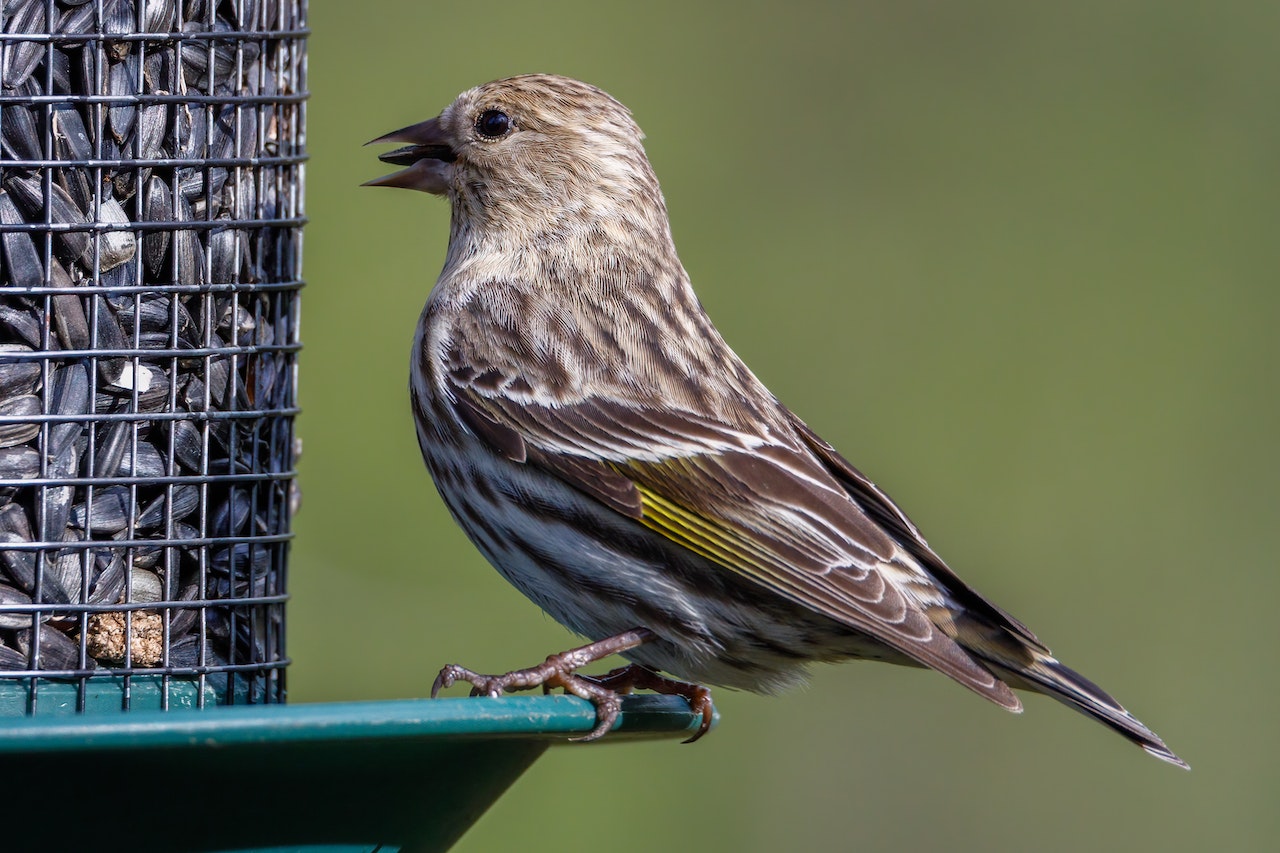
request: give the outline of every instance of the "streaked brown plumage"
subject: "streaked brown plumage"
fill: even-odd
[[[411,389],[422,451],[440,492],[459,523],[501,574],[568,628],[597,642],[637,627],[620,647],[637,665],[696,681],[767,692],[800,681],[807,663],[862,657],[933,668],[1007,709],[1022,709],[1010,686],[1045,693],[1107,724],[1161,759],[1185,766],[1155,735],[1099,688],[1061,664],[1026,627],[970,588],[947,567],[893,502],[775,398],[729,348],[705,314],[675,253],[662,196],[629,111],[601,90],[560,76],[530,75],[493,82],[465,92],[437,118],[376,140],[409,144],[382,157],[407,169],[370,183],[448,195],[454,212],[445,266],[423,313],[413,352]],[[538,680],[527,672],[516,680],[476,682],[490,694]],[[567,673],[581,663],[577,658],[561,672],[580,695],[605,702]]]

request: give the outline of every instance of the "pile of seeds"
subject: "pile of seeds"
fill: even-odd
[[[282,696],[284,570],[293,504],[295,364],[300,279],[305,98],[305,0],[4,0],[0,40],[0,685],[34,677],[66,679],[153,675],[210,681],[230,701],[278,701]]]

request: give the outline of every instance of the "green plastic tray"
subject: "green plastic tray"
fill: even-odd
[[[550,745],[591,748],[565,740],[594,727],[594,707],[575,696],[533,696],[289,705],[269,705],[82,714],[52,713],[0,720],[0,762],[7,791],[0,845],[4,851],[82,850],[147,852],[293,850],[410,852],[447,850]],[[640,737],[684,738],[696,730],[699,721],[682,698],[638,694],[624,698],[622,715],[604,743]]]

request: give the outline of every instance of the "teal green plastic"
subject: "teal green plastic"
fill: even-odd
[[[104,677],[85,678],[82,709],[76,704],[81,701],[79,683],[73,680],[27,679],[16,680],[0,679],[0,718],[13,717],[110,713],[114,712],[156,710],[173,709],[209,706],[225,702],[225,676],[207,678],[203,687],[204,701],[200,702],[200,686],[198,680],[169,678],[167,701],[164,697],[163,676]],[[247,692],[241,687],[235,694],[237,704],[247,701]]]
[[[150,852],[285,849],[446,851],[545,749],[594,727],[594,707],[577,697],[537,696],[291,705],[229,706],[106,714],[57,715],[0,719],[0,768],[23,792],[0,833],[0,846],[9,851],[42,850],[55,838],[59,849]],[[640,737],[684,737],[695,731],[699,720],[677,696],[624,696],[623,713],[605,743]]]

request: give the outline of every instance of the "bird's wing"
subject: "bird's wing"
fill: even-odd
[[[821,461],[864,511],[891,534],[944,585],[954,598],[971,611],[982,614],[994,625],[1004,629],[1039,651],[1048,654],[1048,650],[1024,624],[979,594],[954,573],[932,549],[905,513],[878,487],[798,417],[788,411],[791,422],[803,442]]]
[[[943,590],[795,435],[749,434],[712,418],[689,412],[650,408],[606,398],[589,398],[570,405],[549,406],[482,391],[464,383],[450,388],[459,415],[478,437],[510,460],[538,466],[679,545],[778,594],[870,636],[926,666],[943,672],[992,701],[1014,710],[1022,707],[1010,689],[954,642],[941,625],[949,623]]]

